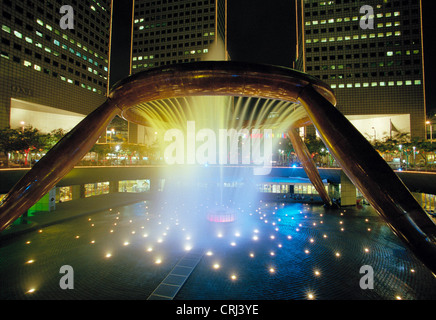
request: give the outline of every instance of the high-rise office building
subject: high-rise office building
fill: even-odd
[[[131,73],[135,73],[156,67],[180,63],[186,63],[211,59],[218,60],[228,60],[227,43],[227,0],[134,0],[132,28]],[[155,131],[150,128],[134,124],[129,124],[129,141],[137,143],[151,144],[156,140]]]
[[[411,137],[425,138],[425,113],[424,62],[422,28],[422,6],[420,0],[363,0],[345,0],[323,1],[317,0],[296,0],[298,46],[295,67],[319,78],[329,84],[335,91],[338,102],[337,108],[370,140],[392,137],[400,133],[410,133]]]
[[[227,0],[134,0],[134,15],[132,41],[132,73],[153,67],[172,64],[204,60],[205,56],[210,52],[212,43],[219,43],[227,56]]]
[[[60,128],[69,130],[80,120],[105,101],[107,92],[109,60],[109,50],[111,15],[111,0],[72,0],[68,1],[54,0],[26,0],[20,1],[0,0],[1,23],[0,64],[0,127],[20,127],[30,125],[45,132]]]

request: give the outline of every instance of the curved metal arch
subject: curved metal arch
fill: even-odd
[[[436,275],[436,227],[402,182],[369,143],[334,106],[336,102],[333,92],[327,85],[312,77],[294,70],[279,67],[233,62],[198,62],[154,69],[133,75],[119,82],[111,91],[107,101],[82,121],[22,178],[5,197],[0,206],[0,231],[3,230],[51,189],[83,156],[92,146],[115,115],[120,114],[128,120],[138,123],[147,122],[135,107],[144,102],[168,98],[199,95],[225,95],[258,97],[298,102],[304,106],[310,120],[317,129],[326,146],[352,181],[392,229],[429,269]]]

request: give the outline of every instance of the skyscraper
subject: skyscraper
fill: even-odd
[[[134,0],[134,15],[132,41],[132,74],[148,68],[177,63],[200,61],[210,52],[212,43],[222,41],[223,50],[227,53],[227,0],[203,0],[199,1],[173,0]]]
[[[0,5],[1,18],[0,69],[0,127],[32,126],[43,131],[48,131],[59,128],[69,130],[86,115],[106,100],[109,63],[109,50],[111,15],[111,0],[74,0],[70,1],[52,0],[21,1],[1,0]]]
[[[215,60],[229,59],[227,49],[227,0],[134,0],[134,5],[132,26],[131,73],[136,73],[150,68],[180,63],[184,63],[205,60],[211,55],[218,56]],[[151,144],[156,140],[155,131],[150,128],[130,123],[129,128],[129,142]]]
[[[296,0],[298,45],[297,52],[296,67],[327,82],[335,91],[338,102],[337,108],[370,140],[378,140],[404,133],[410,133],[411,137],[425,138],[425,120],[426,108],[425,103],[423,42],[422,31],[422,6],[420,0],[368,0],[364,1],[350,0],[321,1],[316,0]]]

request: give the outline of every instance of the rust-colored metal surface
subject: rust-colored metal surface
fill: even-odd
[[[298,102],[299,92],[306,86],[310,84],[314,86],[318,92],[335,105],[336,100],[331,88],[316,78],[294,70],[286,68],[272,66],[226,61],[217,61],[213,62],[204,62],[188,63],[155,69],[135,74],[123,80],[114,86],[110,93],[110,97],[114,100],[122,111],[122,116],[127,120],[144,125],[148,123],[147,110],[151,105],[145,105],[146,102],[171,98],[201,95],[214,95],[255,97],[288,101]]]
[[[324,142],[345,172],[398,236],[404,241],[430,270],[436,274],[436,227],[405,186],[369,143],[334,106],[336,102],[334,95],[329,87],[314,77],[286,68],[245,63],[221,62],[202,62],[169,66],[158,68],[133,75],[118,83],[111,92],[108,101],[86,118],[62,140],[21,179],[8,194],[0,206],[0,230],[4,229],[53,187],[93,145],[102,131],[116,114],[120,112],[125,119],[141,124],[146,124],[147,120],[141,109],[143,103],[160,99],[200,95],[223,95],[256,97],[296,102],[302,103]]]
[[[325,205],[330,206],[333,204],[326,190],[325,189],[324,184],[313,160],[307,147],[299,135],[295,128],[291,128],[288,132],[289,137],[299,160],[300,160],[301,164],[309,179],[312,183],[319,194]]]
[[[399,238],[403,240],[429,269],[436,275],[436,226],[396,174],[369,143],[346,118],[346,117],[309,85],[300,94],[300,100],[305,107],[309,117],[320,134],[323,141],[330,152],[353,183],[383,218]]]

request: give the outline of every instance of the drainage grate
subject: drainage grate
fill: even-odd
[[[203,253],[195,252],[189,252],[183,257],[182,257],[173,269],[157,287],[148,298],[147,300],[172,300],[184,284],[192,272],[203,257]]]

